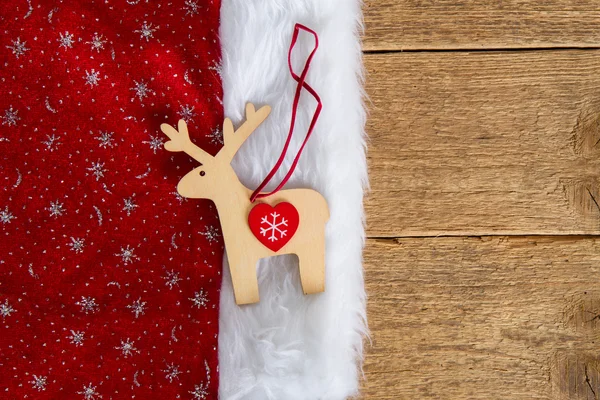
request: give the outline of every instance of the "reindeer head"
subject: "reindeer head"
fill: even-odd
[[[167,124],[161,124],[161,130],[171,139],[164,144],[165,149],[172,152],[184,152],[202,164],[184,176],[177,185],[177,192],[184,197],[194,198],[215,199],[222,195],[228,195],[233,185],[239,182],[231,165],[231,160],[243,143],[256,128],[266,119],[270,112],[270,106],[264,106],[257,111],[250,102],[246,107],[246,120],[236,131],[230,118],[225,119],[223,127],[224,146],[216,156],[212,156],[191,142],[185,121],[181,119],[178,123],[178,130]]]

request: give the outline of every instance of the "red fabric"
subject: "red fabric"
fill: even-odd
[[[194,167],[187,155],[167,153],[162,147],[165,138],[158,128],[163,121],[174,125],[181,116],[187,119],[195,143],[214,154],[220,148],[222,115],[218,32],[219,0],[115,0],[75,1],[1,1],[0,16],[2,23],[0,82],[2,86],[0,109],[0,399],[216,399],[218,380],[217,356],[218,304],[223,246],[216,211],[209,201],[185,200],[175,195],[178,179]]]

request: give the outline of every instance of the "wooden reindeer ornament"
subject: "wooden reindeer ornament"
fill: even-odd
[[[270,114],[270,106],[264,106],[258,110],[251,104],[246,105],[246,121],[236,131],[231,120],[226,118],[223,125],[224,146],[216,156],[212,156],[191,142],[185,121],[178,121],[178,130],[167,124],[161,124],[161,130],[171,139],[164,145],[166,150],[174,152],[184,152],[202,164],[184,176],[177,185],[179,195],[189,198],[210,199],[216,204],[220,220],[237,304],[245,304],[259,302],[259,295],[256,268],[257,261],[262,258],[285,254],[294,254],[298,256],[301,282],[305,295],[324,291],[325,275],[325,226],[330,216],[326,201],[318,192],[308,189],[296,189],[282,190],[263,196],[253,196],[253,192],[241,183],[231,165],[232,158],[247,138]],[[255,198],[261,198],[260,202],[254,203]]]

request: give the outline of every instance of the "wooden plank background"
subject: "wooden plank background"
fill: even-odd
[[[365,61],[371,117],[368,124],[371,191],[365,203],[368,220],[365,266],[372,343],[367,346],[363,399],[600,399],[600,282],[600,2],[588,0],[504,0],[491,2],[480,0],[368,0],[365,5]]]
[[[442,49],[515,49],[569,47],[593,48],[600,46],[600,31],[597,24],[600,19],[600,2],[595,0],[396,0],[366,0],[364,8],[366,33],[364,39],[364,50],[371,51]]]

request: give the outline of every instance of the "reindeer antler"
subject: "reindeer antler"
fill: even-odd
[[[165,149],[172,152],[180,152],[182,151],[203,164],[206,164],[213,157],[190,141],[186,122],[182,118],[178,123],[178,130],[170,125],[163,123],[160,127],[163,133],[164,133],[171,139],[164,144]]]
[[[266,105],[262,107],[257,111],[252,103],[248,103],[246,106],[246,121],[235,131],[232,121],[228,118],[224,119],[223,130],[223,134],[225,146],[219,153],[231,160],[244,142],[249,136],[268,116],[271,110],[270,106]]]

